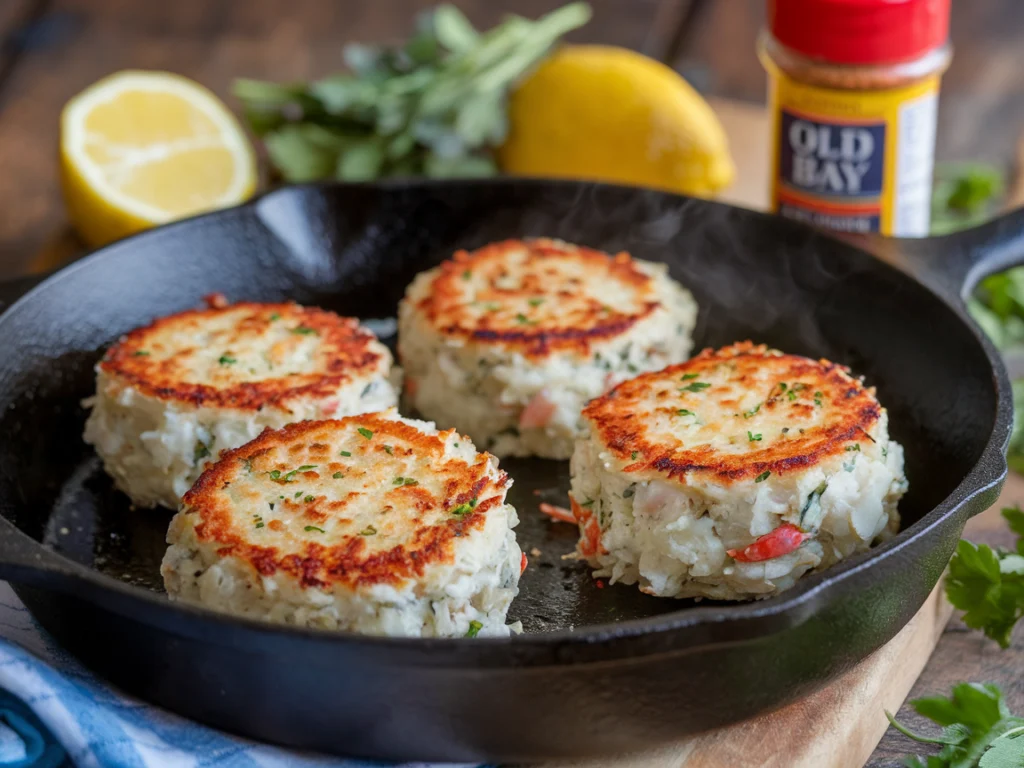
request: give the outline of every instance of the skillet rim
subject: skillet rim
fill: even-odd
[[[885,543],[801,579],[791,589],[765,600],[710,606],[695,605],[644,618],[501,638],[416,638],[371,636],[342,631],[274,624],[167,599],[164,594],[130,584],[76,562],[29,536],[3,515],[0,523],[18,533],[18,540],[35,551],[29,559],[8,558],[6,550],[19,546],[0,541],[0,560],[19,572],[32,572],[71,581],[71,585],[42,585],[46,589],[82,596],[120,614],[131,609],[102,603],[98,598],[109,591],[129,602],[138,602],[161,613],[175,631],[221,645],[231,644],[226,632],[209,632],[216,629],[255,633],[270,642],[280,639],[316,643],[347,644],[355,649],[386,650],[422,665],[426,661],[444,667],[446,659],[436,658],[449,651],[461,667],[467,653],[490,666],[545,666],[544,653],[566,647],[610,645],[617,641],[650,640],[701,626],[730,626],[729,639],[709,638],[670,648],[670,652],[691,653],[710,645],[747,642],[805,622],[813,613],[815,603],[847,585],[865,571],[893,557],[925,537],[977,497],[1001,485],[1008,472],[1005,454],[1014,415],[1009,377],[996,348],[966,313],[962,300],[947,295],[921,279],[912,264],[903,270],[855,242],[764,212],[644,187],[536,177],[498,177],[482,179],[415,179],[352,183],[329,181],[290,185],[256,195],[241,205],[227,207],[140,232],[93,251],[50,274],[0,312],[0,332],[15,312],[53,285],[143,240],[169,236],[180,228],[205,226],[222,219],[250,215],[271,238],[277,236],[264,225],[258,209],[268,200],[337,189],[413,190],[422,188],[516,186],[575,189],[578,193],[591,189],[609,189],[741,212],[745,216],[772,220],[774,225],[815,232],[841,250],[858,251],[932,296],[966,325],[988,361],[996,396],[996,411],[992,430],[974,466],[948,496],[909,527]],[[601,661],[637,655],[632,643],[602,657]],[[599,663],[564,658],[552,663]],[[13,579],[16,585],[32,581]]]

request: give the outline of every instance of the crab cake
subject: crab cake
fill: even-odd
[[[470,253],[459,250],[449,262],[416,276],[399,308],[399,353],[406,375],[406,402],[418,412],[444,426],[455,427],[498,456],[569,457],[581,426],[579,414],[584,404],[617,383],[644,371],[656,370],[688,357],[697,308],[690,294],[667,275],[667,266],[638,260],[623,252],[614,256],[558,241],[538,239],[499,242]]]
[[[898,530],[897,503],[907,489],[902,447],[888,437],[887,414],[873,393],[843,367],[825,360],[815,361],[744,342],[716,351],[706,350],[688,362],[629,380],[590,404],[582,411],[590,433],[578,442],[571,462],[573,511],[580,528],[579,554],[595,569],[594,575],[641,586],[640,590],[656,596],[737,599],[769,596],[792,586],[802,574],[827,567]]]
[[[518,522],[515,509],[504,501],[511,481],[491,455],[478,453],[472,442],[453,431],[438,432],[430,423],[403,419],[392,411],[317,422],[303,422],[265,433],[245,446],[223,453],[184,497],[181,510],[171,523],[162,571],[168,594],[218,610],[290,624],[392,636],[507,636],[506,614],[517,589],[523,557],[512,529]]]
[[[160,319],[121,338],[98,363],[96,395],[85,403],[93,408],[83,433],[85,441],[93,445],[117,486],[139,507],[165,506],[173,508],[207,465],[224,449],[236,447],[258,436],[265,427],[279,427],[295,421],[376,411],[396,405],[398,392],[389,380],[393,360],[388,349],[354,319],[291,303],[269,304],[243,303],[227,306],[220,296],[213,296],[208,309],[188,311]]]

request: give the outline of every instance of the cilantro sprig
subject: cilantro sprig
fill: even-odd
[[[961,540],[951,561],[946,582],[946,592],[951,604],[965,612],[963,620],[967,626],[980,630],[1004,648],[1009,647],[1011,630],[1024,615],[1024,513],[1018,508],[1004,508],[1001,513],[1018,538],[1015,551],[1011,551]]]
[[[913,700],[910,705],[921,715],[944,728],[939,736],[927,736],[916,733],[897,721],[888,711],[886,715],[894,728],[919,743],[942,745],[939,753],[928,757],[910,757],[905,764],[909,768],[1018,768],[1024,764],[1024,718],[1015,716],[1009,709],[999,688],[991,684],[962,683],[953,687],[951,697],[936,696]]]

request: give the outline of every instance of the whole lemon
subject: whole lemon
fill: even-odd
[[[526,78],[510,97],[510,135],[498,153],[502,168],[510,174],[588,179],[654,187],[697,196],[710,196],[732,183],[735,172],[723,128],[707,102],[674,70],[641,54],[618,47],[589,45],[561,47]]]

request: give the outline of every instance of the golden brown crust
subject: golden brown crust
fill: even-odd
[[[254,411],[266,407],[286,408],[289,401],[300,398],[317,399],[329,397],[345,384],[380,372],[385,373],[390,360],[386,349],[353,318],[344,318],[327,311],[291,303],[266,304],[243,302],[230,306],[210,301],[208,309],[191,310],[164,317],[126,335],[108,350],[99,367],[107,374],[150,397],[202,406]]]
[[[805,469],[850,450],[859,442],[874,440],[870,433],[883,414],[871,388],[865,388],[843,365],[784,354],[747,341],[718,350],[706,349],[690,361],[636,377],[589,403],[583,411],[598,439],[624,464],[624,472],[664,475],[685,482],[688,476],[712,477],[722,484]]]
[[[303,587],[364,586],[381,583],[394,584],[423,575],[427,566],[453,563],[456,541],[483,527],[488,511],[502,504],[510,480],[505,473],[493,471],[488,454],[474,454],[470,462],[446,452],[446,444],[462,441],[454,430],[431,434],[384,414],[367,414],[337,420],[295,423],[278,430],[268,430],[249,444],[227,452],[205,471],[183,500],[183,509],[199,518],[194,527],[198,542],[215,544],[219,555],[246,561],[265,577],[282,571],[296,578]]]
[[[472,252],[460,251],[440,266],[426,294],[415,304],[434,328],[442,334],[480,343],[495,344],[535,357],[566,350],[585,357],[593,344],[619,336],[661,307],[653,279],[625,252],[613,256],[587,248],[541,238],[528,240],[511,240],[490,244]]]

